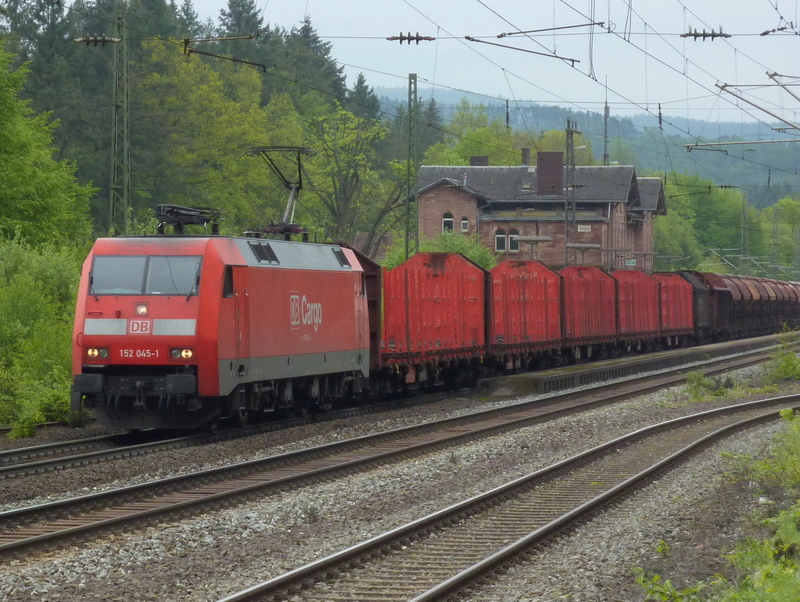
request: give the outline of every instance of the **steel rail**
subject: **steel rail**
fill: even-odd
[[[0,452],[0,479],[36,474],[99,462],[134,457],[167,449],[177,449],[218,442],[302,425],[311,422],[327,421],[421,404],[444,397],[442,392],[413,398],[397,399],[389,402],[358,408],[345,408],[321,414],[255,424],[241,428],[227,429],[212,433],[183,435],[179,437],[164,438],[164,434],[154,430],[109,436],[106,440],[112,447],[71,455],[61,455],[61,449],[85,449],[103,444],[103,437],[26,447]],[[737,348],[745,349],[739,357],[757,356],[777,340],[777,335],[711,345],[703,347],[652,353],[632,359],[618,359],[592,364],[575,365],[554,370],[532,373],[519,373],[521,377],[535,380],[551,378],[555,374],[559,380],[589,384],[605,378],[603,374],[608,374],[608,380],[621,376],[619,362],[624,361],[624,368],[628,371],[636,364],[658,366],[665,361],[664,369],[674,369],[675,357],[689,352],[696,356],[707,352],[715,357]],[[149,435],[157,438],[156,442],[138,442],[131,445],[115,445],[115,441],[124,441],[124,437],[140,437]],[[39,456],[51,457],[26,463],[21,460]],[[647,377],[633,375],[632,379]],[[557,390],[553,388],[548,391],[552,393]]]
[[[249,496],[262,494],[267,488],[296,487],[298,479],[316,481],[342,473],[351,473],[388,460],[426,453],[431,450],[494,434],[632,396],[683,380],[683,375],[659,376],[656,385],[629,384],[604,385],[600,393],[594,394],[586,390],[553,397],[550,402],[530,401],[419,425],[411,426],[279,455],[172,477],[166,479],[0,513],[0,525],[7,527],[0,534],[0,553],[14,553],[39,545],[50,545],[71,537],[89,535],[101,530],[170,513],[198,512],[203,507],[236,503]],[[50,524],[32,524],[44,520]]]
[[[394,592],[381,591],[381,599],[420,602],[431,602],[461,591],[500,566],[509,564],[512,558],[526,551],[534,544],[596,510],[713,442],[744,428],[777,418],[786,406],[786,398],[773,398],[674,419],[647,427],[588,450],[577,455],[399,527],[316,561],[223,598],[220,602],[242,602],[254,600],[283,600],[299,595],[305,601],[349,597],[354,600],[365,594],[365,588],[381,581],[381,573],[392,575],[397,585]],[[454,548],[470,538],[468,524],[473,518],[503,513],[502,503],[511,507],[505,514],[513,516],[513,496],[521,496],[548,480],[558,483],[558,474],[570,475],[589,463],[607,458],[613,450],[617,457],[642,445],[647,437],[726,414],[750,413],[754,415],[704,434],[659,460],[567,511],[558,514],[539,527],[439,581],[436,575],[459,563],[458,559],[448,565],[450,555],[455,558]],[[421,572],[419,561],[429,540],[443,564]],[[402,556],[412,556],[405,564],[412,571],[403,579]],[[447,535],[451,529],[459,532],[448,549]],[[331,592],[331,582],[339,582],[340,591]],[[314,590],[318,587],[327,588],[315,597]],[[797,396],[789,396],[794,404],[798,403]],[[392,567],[391,561],[398,558],[398,566]],[[782,408],[764,411],[770,405]],[[370,564],[375,566],[374,572],[370,572]],[[492,516],[494,523],[501,519]],[[408,595],[416,587],[416,594]]]

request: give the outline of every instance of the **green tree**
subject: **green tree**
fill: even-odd
[[[655,261],[655,270],[666,271],[673,271],[681,269],[696,269],[703,259],[704,253],[695,236],[694,229],[691,221],[676,211],[663,216],[657,216],[654,225],[654,250],[657,254]]]
[[[82,258],[88,250],[85,246],[56,248],[49,244],[36,248],[16,240],[0,241],[0,424],[30,425],[45,420],[62,420],[69,414],[69,386],[71,378],[71,341],[76,291]]]
[[[796,270],[800,264],[800,249],[798,249],[800,230],[800,199],[789,197],[784,197],[778,201],[774,207],[781,229],[779,244],[779,258],[780,262],[786,265],[792,265]]]
[[[283,66],[283,70],[289,81],[303,85],[307,91],[313,91],[330,99],[330,104],[336,101],[342,104],[346,102],[347,91],[345,77],[343,73],[344,67],[339,65],[331,55],[331,44],[322,41],[311,23],[310,17],[306,15],[300,28],[292,28],[285,42],[287,62]]]
[[[27,69],[24,65],[15,71],[11,67],[13,58],[0,41],[0,237],[11,237],[17,235],[33,243],[53,242],[59,244],[85,240],[91,231],[88,220],[88,201],[93,189],[78,184],[75,178],[75,167],[70,162],[53,160],[54,150],[51,145],[56,124],[50,122],[47,114],[37,115],[31,110],[27,101],[20,100],[18,96],[24,85]]]
[[[379,147],[378,152],[387,161],[407,161],[409,150],[409,127],[407,106],[399,106],[393,118],[387,118],[388,132],[383,142]],[[416,126],[417,141],[416,145],[418,161],[422,159],[433,145],[443,143],[445,132],[441,115],[435,100],[431,99],[419,107],[419,117]]]
[[[194,7],[192,0],[182,0],[182,1],[177,13],[178,19],[182,27],[182,37],[188,37],[190,38],[199,37],[203,29],[203,25],[200,21],[199,16]]]
[[[160,42],[149,42],[146,47],[149,54],[140,68],[143,74],[137,92],[150,119],[150,127],[159,133],[161,143],[149,157],[136,188],[146,191],[148,197],[139,201],[142,210],[162,202],[194,206],[211,206],[223,211],[227,217],[222,230],[231,233],[237,233],[281,218],[283,202],[265,199],[263,193],[265,178],[263,165],[243,155],[248,149],[269,144],[268,130],[270,126],[260,105],[261,82],[258,73],[251,69],[242,69],[231,63],[216,66],[216,70],[195,56],[184,57],[177,46]]]
[[[375,120],[379,117],[380,104],[379,100],[372,87],[368,86],[364,74],[360,72],[352,89],[347,91],[347,100],[344,107],[359,118]]]
[[[512,133],[498,120],[490,120],[483,105],[472,106],[467,99],[462,99],[453,118],[444,128],[445,133],[443,142],[434,144],[427,149],[423,162],[427,165],[469,165],[471,156],[487,156],[491,165],[504,165],[517,164],[519,160],[518,152],[515,148]]]
[[[537,150],[542,151],[557,151],[566,152],[566,145],[567,135],[565,130],[547,130],[534,138],[534,145]],[[581,134],[578,133],[573,136],[573,144],[575,148],[575,161],[576,165],[592,165],[596,163],[594,157],[590,141]]]
[[[432,239],[425,239],[420,242],[420,252],[437,252],[458,253],[462,254],[480,266],[488,270],[494,267],[497,262],[496,258],[489,248],[483,244],[477,232],[467,235],[451,232],[445,232]],[[386,268],[390,269],[405,261],[405,241],[399,239],[388,250],[383,264]]]
[[[219,35],[224,36],[243,36],[257,33],[261,28],[263,24],[263,19],[261,13],[254,0],[228,0],[226,8],[220,9],[219,14]]]
[[[324,227],[326,238],[353,243],[356,234],[376,228],[376,223],[381,221],[381,199],[386,198],[388,194],[378,165],[379,161],[374,150],[377,142],[386,134],[386,127],[378,122],[362,119],[340,107],[333,113],[310,120],[308,126],[311,144],[320,153],[317,158],[308,162],[306,172],[309,187],[319,201],[317,208],[311,210],[311,222]]]

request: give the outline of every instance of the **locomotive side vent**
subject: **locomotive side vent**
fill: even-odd
[[[352,267],[344,252],[341,248],[334,248],[333,251],[335,255],[339,261],[342,267]]]
[[[271,246],[268,242],[254,242],[249,242],[249,244],[260,264],[261,263],[274,263],[279,264],[280,262]]]

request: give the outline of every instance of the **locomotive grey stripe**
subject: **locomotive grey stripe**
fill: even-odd
[[[153,335],[160,335],[194,336],[196,332],[196,319],[155,319],[153,322]]]
[[[161,336],[167,335],[176,336],[192,336],[196,334],[196,319],[153,319],[152,335]],[[128,319],[86,319],[84,325],[84,334],[89,335],[124,335],[128,334]]]
[[[365,378],[369,376],[369,348],[353,350],[285,356],[263,357],[243,359],[229,359],[219,360],[220,395],[226,395],[238,384],[259,380],[267,381],[310,376],[343,373],[361,372]],[[238,375],[240,365],[246,371],[246,375]]]
[[[84,325],[84,334],[89,335],[125,335],[127,331],[127,320],[123,319],[86,319]]]

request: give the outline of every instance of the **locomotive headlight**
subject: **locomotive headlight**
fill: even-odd
[[[187,360],[193,358],[193,350],[190,348],[174,348],[170,351],[172,359],[180,359]]]
[[[148,314],[148,304],[146,303],[137,303],[135,306],[135,312],[137,316],[147,316]]]
[[[87,348],[86,353],[87,357],[91,359],[105,359],[109,357],[109,350],[106,348]]]

